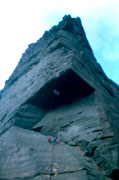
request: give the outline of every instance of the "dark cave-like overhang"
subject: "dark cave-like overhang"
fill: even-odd
[[[76,100],[77,98],[86,96],[90,94],[94,91],[94,88],[92,87],[85,81],[80,77],[71,69],[69,69],[64,73],[59,76],[59,77],[52,80],[46,83],[34,96],[29,99],[26,103],[31,104],[32,104],[41,108],[43,108],[47,110],[54,108],[61,105],[62,104],[67,104],[72,102]],[[54,91],[55,90],[59,92],[59,95],[55,94]]]
[[[63,73],[58,77],[51,80],[44,85],[35,95],[30,98],[19,108],[14,117],[14,125],[24,128],[28,129],[32,129],[36,124],[42,120],[47,113],[48,112],[51,110],[63,105],[67,104],[67,105],[72,103],[78,99],[83,98],[81,97],[86,97],[91,94],[94,90],[95,89],[91,86],[84,80],[71,69],[69,69]],[[59,94],[54,93],[54,91],[57,91]]]

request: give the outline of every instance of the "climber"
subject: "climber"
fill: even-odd
[[[54,144],[58,143],[58,137],[54,136],[56,137],[53,137],[53,139],[50,139],[49,137],[48,142],[49,144],[53,143]]]
[[[87,156],[88,158],[89,154],[89,153],[87,149],[85,149],[84,152],[84,156]]]
[[[55,88],[53,91],[55,95],[59,96],[59,90],[58,92]]]
[[[51,139],[49,137],[48,142],[50,145],[51,143]]]
[[[53,141],[54,144],[58,143],[58,137],[55,136],[54,139],[54,143]]]

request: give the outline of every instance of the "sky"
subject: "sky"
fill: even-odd
[[[0,0],[0,90],[4,88],[5,82],[13,72],[24,52],[28,47],[28,45],[36,41],[41,38],[45,31],[51,29],[51,27],[58,24],[62,19],[65,14],[69,14],[73,17],[80,17],[87,37],[92,48],[97,61],[102,67],[107,76],[119,85],[119,0],[70,0],[58,0],[60,1],[52,0]]]

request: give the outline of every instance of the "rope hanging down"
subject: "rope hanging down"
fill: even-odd
[[[48,179],[51,180],[51,176],[53,163],[55,152],[56,147],[56,143],[53,143],[52,150],[52,152],[50,160],[48,167],[46,176],[50,176],[49,177]],[[46,179],[47,180],[47,177]]]
[[[47,163],[48,165],[46,175],[46,180],[47,180],[47,175],[49,175],[49,168],[51,164],[51,156],[48,155],[51,154],[52,154],[52,148],[54,148],[50,145],[49,144],[47,151],[47,157],[46,155],[47,159]]]
[[[48,113],[51,109],[55,100],[56,96],[59,96],[60,92],[59,94],[59,90],[58,92],[55,88],[53,91],[54,95],[50,105],[48,111]]]
[[[52,148],[50,160],[49,162],[47,171],[46,176],[46,180],[47,180],[47,177],[49,177],[48,180],[51,180],[51,176],[53,163],[55,152],[57,140],[57,137],[54,137],[54,139],[53,144],[51,141],[51,139],[48,140],[49,144],[50,147],[51,145],[52,144]],[[55,88],[53,91],[54,95],[53,100],[52,100],[48,110],[48,113],[52,107],[55,100],[55,97],[58,96],[59,96],[60,92],[59,94],[59,90],[58,92]],[[49,149],[48,150],[49,152]]]

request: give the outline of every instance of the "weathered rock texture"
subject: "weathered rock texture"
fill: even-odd
[[[98,180],[119,179],[119,109],[119,87],[113,82],[107,78],[100,65],[97,63],[87,39],[79,18],[74,19],[69,16],[65,16],[58,26],[53,27],[49,32],[45,32],[42,38],[35,43],[30,45],[22,57],[14,72],[8,80],[4,89],[0,95],[0,180],[45,180],[49,178],[53,180]],[[52,171],[48,171],[51,167],[51,159],[53,145],[48,143],[48,137],[58,136],[60,141],[55,147],[52,167]],[[84,149],[87,149],[90,155],[84,157]],[[59,94],[53,93],[57,90]]]

